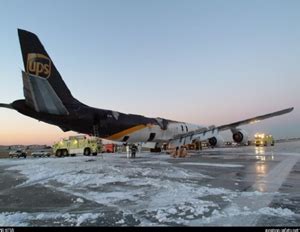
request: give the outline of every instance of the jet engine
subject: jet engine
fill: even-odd
[[[246,132],[246,131],[238,129],[238,130],[233,131],[233,135],[232,137],[234,142],[238,143],[239,144],[247,144],[248,142],[248,136]]]
[[[208,139],[208,141],[209,145],[213,147],[219,147],[223,145],[224,145],[224,139],[220,136],[215,136]]]

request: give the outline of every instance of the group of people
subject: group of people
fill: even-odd
[[[174,158],[178,157],[179,158],[183,158],[188,156],[187,150],[185,146],[178,147],[178,145],[175,150],[172,153],[171,151],[171,156]],[[138,149],[137,145],[133,144],[131,145],[126,145],[126,148],[127,158],[136,158],[136,153],[137,153],[139,149]]]
[[[138,147],[134,144],[130,146],[128,145],[126,146],[127,158],[135,158],[136,156],[137,150],[138,152]]]
[[[183,146],[179,147],[177,146],[174,152],[172,153],[171,154],[172,157],[177,158],[175,157],[183,158],[187,156],[187,151],[186,147]]]

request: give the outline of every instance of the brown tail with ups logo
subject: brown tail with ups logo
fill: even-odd
[[[51,74],[51,60],[46,56],[41,54],[33,53],[29,53],[27,57],[27,73],[47,79]]]
[[[64,82],[53,61],[48,54],[38,37],[33,33],[18,28],[18,32],[24,67],[26,75],[24,75],[25,83],[30,81],[30,85],[24,86],[24,90],[33,91],[33,96],[31,97],[39,100],[42,99],[40,102],[41,103],[39,108],[40,112],[51,112],[55,114],[65,114],[66,110],[62,110],[61,102],[64,106],[67,105],[71,105],[77,101],[72,95],[70,91]],[[51,111],[50,109],[58,108],[53,105],[60,105],[59,109],[55,112]],[[46,99],[43,97],[49,97],[50,95],[52,100]],[[45,104],[49,109],[46,110],[45,111]],[[57,95],[58,99],[52,96]]]

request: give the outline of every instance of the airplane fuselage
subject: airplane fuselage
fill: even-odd
[[[78,102],[74,102],[74,107],[70,106],[67,108],[72,109],[69,113],[69,115],[57,115],[37,112],[26,105],[25,100],[18,100],[11,104],[14,109],[25,115],[47,123],[53,124],[60,127],[62,130],[67,131],[72,130],[81,133],[93,135],[110,140],[115,141],[128,143],[143,142],[159,142],[161,143],[169,140],[181,134],[185,134],[190,131],[194,131],[205,127],[189,123],[181,122],[160,118],[151,118],[133,114],[127,114],[109,110],[93,108]]]

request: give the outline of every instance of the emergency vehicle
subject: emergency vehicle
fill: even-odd
[[[267,135],[258,133],[254,135],[255,139],[255,145],[258,146],[267,146],[269,145],[274,146],[274,140],[272,135]]]
[[[102,148],[101,139],[100,139],[96,137],[88,137],[84,135],[79,135],[75,136],[70,136],[69,138],[65,138],[58,142],[54,144],[53,145],[53,154],[54,154],[59,157],[67,156],[72,155],[70,156],[74,156],[77,154],[82,154],[86,156],[90,156],[91,154],[95,156],[99,153],[101,153]]]

